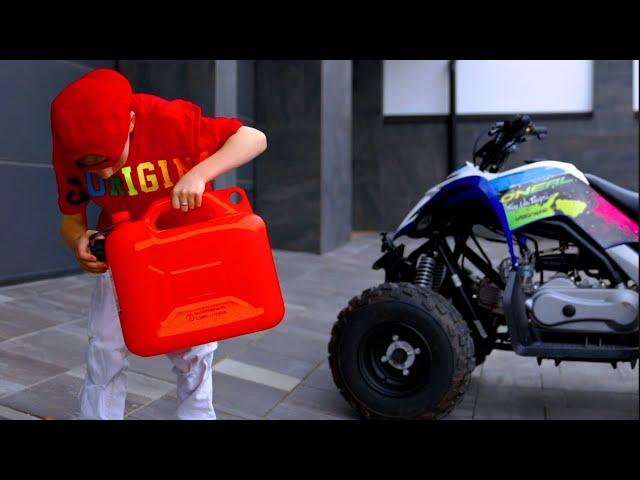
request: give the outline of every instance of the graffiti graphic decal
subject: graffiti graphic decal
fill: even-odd
[[[567,173],[527,184],[508,187],[500,192],[501,201],[506,214],[510,229],[514,230],[530,223],[557,215],[570,217],[581,228],[592,235],[600,245],[606,248],[619,243],[638,241],[638,224],[624,214],[588,185]]]

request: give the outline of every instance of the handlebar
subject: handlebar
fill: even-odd
[[[477,157],[481,158],[480,169],[496,172],[512,152],[516,149],[518,144],[525,142],[527,136],[534,136],[541,140],[543,136],[547,134],[547,127],[534,125],[531,119],[528,115],[518,115],[514,119],[501,122],[496,122],[495,126],[489,130],[488,135],[492,138],[477,151],[474,149],[473,157],[474,165]]]

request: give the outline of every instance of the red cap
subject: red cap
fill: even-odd
[[[129,81],[117,71],[109,69],[96,69],[86,74],[63,89],[51,103],[51,123],[54,143],[59,145],[58,153],[64,156],[63,163],[74,162],[87,155],[92,154],[104,156],[113,162],[120,158],[129,133],[129,125],[133,94]]]

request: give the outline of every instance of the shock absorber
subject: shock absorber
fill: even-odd
[[[446,267],[442,261],[438,257],[438,253],[434,252],[430,254],[420,254],[416,263],[416,274],[414,284],[436,291],[440,288],[444,279],[446,272]]]

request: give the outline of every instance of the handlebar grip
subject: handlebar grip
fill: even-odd
[[[519,133],[525,131],[528,127],[532,126],[531,118],[527,115],[520,115],[513,120],[511,124],[511,130],[514,135],[521,134]]]

